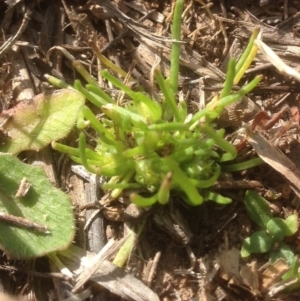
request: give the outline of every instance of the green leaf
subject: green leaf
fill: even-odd
[[[205,200],[209,200],[213,201],[218,204],[223,205],[230,204],[232,201],[232,199],[227,197],[225,197],[217,193],[210,191],[206,194],[205,192],[204,194],[205,196]]]
[[[157,194],[154,195],[150,197],[146,197],[140,196],[140,195],[136,193],[132,193],[130,196],[130,201],[136,205],[142,207],[146,207],[151,206],[157,202],[158,201],[158,197]]]
[[[146,118],[150,123],[155,122],[162,118],[162,108],[160,104],[155,100],[150,99],[148,96],[143,93],[139,92],[129,92],[131,93],[127,93],[135,102],[133,106],[131,108],[127,108],[133,111],[131,112],[137,113]]]
[[[286,232],[288,231],[287,226],[284,220],[280,218],[273,218],[271,219],[270,219],[266,226],[267,229],[271,236],[273,236],[276,241],[278,242],[282,241],[284,237]]]
[[[71,201],[69,197],[59,190],[51,185],[43,170],[39,167],[24,164],[15,157],[9,154],[0,154],[0,162],[1,166],[0,175],[0,211],[12,215],[22,217],[32,222],[38,223],[47,227],[50,233],[42,233],[13,225],[9,223],[0,221],[0,248],[7,254],[9,258],[20,259],[25,259],[38,257],[50,252],[67,248],[73,239],[75,231]],[[21,181],[25,176],[31,186],[25,196],[19,197],[15,196]]]
[[[272,248],[274,244],[274,238],[264,231],[258,231],[251,235],[250,238],[250,252],[253,253],[264,253],[269,252]]]
[[[265,228],[268,222],[272,217],[272,216],[268,202],[262,197],[254,191],[248,190],[245,194],[245,198],[244,202],[245,202],[246,209],[251,219],[261,228]]]
[[[34,150],[38,151],[53,141],[65,137],[70,131],[75,124],[79,109],[84,103],[85,99],[79,92],[72,90],[64,89],[49,95],[39,94],[34,99],[28,102],[23,101],[18,103],[16,106],[9,110],[2,112],[1,116],[7,116],[11,116],[2,127],[3,131],[5,132],[6,136],[0,146],[0,152],[9,152],[15,154],[25,150]]]
[[[250,237],[248,237],[243,241],[241,251],[241,256],[242,258],[246,258],[250,256],[251,254],[250,241]]]
[[[189,205],[194,206],[201,205],[203,202],[203,198],[199,193],[197,189],[193,184],[190,178],[189,179],[186,175],[177,164],[176,162],[169,158],[167,160],[166,158],[166,163],[173,174],[173,178],[174,180],[178,185],[182,191],[184,191],[188,199]]]
[[[287,217],[284,221],[287,227],[286,229],[285,236],[289,236],[294,235],[297,231],[299,226],[298,221],[298,214],[295,213]]]
[[[294,253],[290,248],[289,246],[284,243],[281,243],[279,249],[275,251],[270,252],[270,258],[271,262],[275,262],[277,259],[282,258],[286,259],[286,260],[291,267],[295,262],[295,257]]]
[[[299,286],[300,283],[299,282],[300,278],[299,280],[300,275],[299,275],[298,271],[300,267],[300,263],[298,258],[295,255],[294,257],[294,261],[290,264],[290,268],[287,273],[286,273],[282,276],[282,280],[284,281],[291,278],[295,276],[298,278],[297,286]]]

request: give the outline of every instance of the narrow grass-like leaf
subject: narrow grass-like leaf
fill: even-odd
[[[224,87],[221,93],[220,98],[221,99],[229,95],[231,92],[233,84],[233,82],[235,74],[235,59],[230,59],[228,65],[227,69],[226,78],[224,85]]]
[[[87,84],[86,87],[87,90],[95,95],[97,95],[103,99],[106,103],[115,103],[115,101],[106,93],[98,86],[97,85]]]
[[[90,84],[96,85],[98,84],[94,77],[85,69],[81,62],[75,60],[75,61],[72,62],[73,67],[77,70],[86,81],[87,82]]]
[[[211,178],[210,178],[206,180],[191,179],[191,182],[198,188],[208,188],[214,185],[214,184],[218,179],[220,175],[221,171],[221,167],[218,165],[216,165],[216,169]]]
[[[164,205],[165,204],[169,201],[171,184],[172,182],[172,174],[170,171],[166,176],[162,182],[162,183],[158,191],[157,195],[158,201],[159,203]]]
[[[113,263],[117,266],[121,268],[124,267],[130,256],[136,240],[139,237],[143,230],[147,219],[143,218],[139,223],[138,225],[138,229],[136,232],[132,229],[131,228],[125,242],[121,247],[113,261]]]
[[[258,166],[264,163],[265,163],[260,157],[256,157],[258,158],[251,159],[244,162],[237,163],[229,165],[222,165],[222,171],[228,172],[232,172],[241,171]]]
[[[190,180],[180,168],[177,164],[178,163],[174,161],[167,157],[166,162],[169,168],[173,173],[173,178],[182,191],[184,191],[192,205],[197,206],[197,205],[201,205],[203,202],[203,198],[199,193],[195,186],[194,186]]]
[[[79,80],[76,80],[74,83],[74,85],[75,89],[83,95],[91,102],[95,105],[99,107],[103,107],[102,106],[107,103],[106,102],[104,99],[99,96],[95,94],[90,93],[89,91],[84,88]]]
[[[125,78],[127,74],[124,70],[120,68],[116,65],[110,60],[105,57],[105,56],[101,54],[98,47],[93,47],[93,49],[95,52],[98,59],[107,67],[113,71],[117,74],[118,74]],[[133,80],[132,77],[131,80]]]
[[[154,195],[150,197],[143,197],[135,193],[132,193],[130,196],[130,201],[136,205],[142,207],[146,207],[151,206],[157,202],[158,201],[157,194]]]
[[[232,199],[227,197],[225,197],[217,193],[210,191],[209,193],[205,195],[205,199],[208,200],[213,201],[218,204],[223,205],[230,204],[232,201]]]
[[[88,162],[86,152],[86,138],[84,133],[80,133],[79,136],[79,152],[80,158],[82,165],[90,172],[99,175],[101,174],[100,168],[99,167],[91,166]]]
[[[211,121],[218,117],[224,108],[225,107],[237,101],[243,97],[246,94],[252,91],[260,81],[261,80],[261,76],[256,76],[250,83],[246,85],[237,92],[231,95],[229,95],[217,101],[210,104],[205,108],[194,115],[189,123],[190,127],[191,130],[195,128],[197,124],[195,123],[199,120],[205,116],[208,116],[210,121]]]
[[[234,84],[238,84],[239,81],[249,66],[246,68],[247,65],[245,63],[248,58],[252,59],[253,61],[253,57],[250,54],[251,51],[253,47],[255,39],[256,39],[260,31],[259,28],[255,28],[250,38],[247,46],[241,57],[237,63],[236,66],[235,71],[236,69],[236,77],[234,80]]]
[[[189,130],[188,126],[182,123],[178,122],[173,122],[171,123],[162,123],[152,124],[148,126],[148,130],[153,131],[187,131]]]
[[[70,147],[59,143],[57,142],[52,142],[52,148],[60,152],[65,153],[71,156],[75,157],[79,157],[80,155],[79,149],[77,148]],[[86,149],[86,156],[88,159],[99,160],[102,158],[102,155],[97,153],[90,149]]]
[[[62,89],[67,89],[74,90],[74,87],[68,84],[64,81],[53,76],[51,76],[47,74],[44,75],[44,76],[48,81],[50,83],[54,86],[59,88]]]
[[[176,103],[174,93],[173,95],[173,90],[167,85],[165,80],[162,75],[160,71],[156,70],[155,71],[155,77],[160,88],[165,98],[165,103],[166,109],[170,109],[174,115],[175,121],[180,122],[180,115],[179,110]]]
[[[173,18],[172,33],[173,43],[172,41],[171,57],[170,78],[170,86],[172,90],[174,95],[177,93],[179,74],[180,61],[181,43],[181,17],[183,9],[184,1],[185,0],[177,0],[175,4],[174,14]]]
[[[90,109],[85,105],[81,107],[80,112],[82,112],[82,113],[86,120],[87,119],[92,127],[99,133],[103,133],[106,137],[108,140],[112,140],[111,143],[113,143],[115,139],[115,136],[103,126],[103,124],[98,120]]]
[[[102,107],[103,112],[115,122],[115,123],[120,125],[125,120],[123,119],[128,119],[137,127],[142,129],[146,129],[147,128],[146,123],[147,125],[147,121],[146,118],[135,113],[131,112],[127,110],[126,109],[114,104],[107,104]]]
[[[111,178],[108,183],[115,183],[119,182],[121,184],[125,184],[130,182],[135,173],[134,170],[129,170],[125,175],[121,175],[117,176]],[[111,191],[110,195],[110,199],[113,200],[118,198],[122,192],[123,190],[122,186],[121,188],[116,188]]]
[[[199,123],[200,130],[204,132],[207,135],[214,140],[217,145],[222,149],[228,153],[223,154],[221,161],[226,161],[235,159],[237,155],[237,151],[234,145],[233,145],[227,141],[223,138],[219,136],[216,132],[205,123]]]
[[[117,78],[115,77],[106,70],[101,71],[101,75],[109,81],[116,87],[127,94],[134,102],[134,106],[127,108],[134,113],[138,114],[146,118],[151,122],[154,122],[160,119],[162,115],[162,109],[160,104],[156,101],[151,99],[144,93],[140,92],[136,92],[131,89]]]

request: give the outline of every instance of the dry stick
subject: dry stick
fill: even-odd
[[[28,268],[21,267],[17,266],[1,265],[0,266],[0,270],[7,271],[11,273],[14,272],[18,272],[23,273],[37,277],[48,278],[57,278],[67,280],[69,280],[69,278],[61,273],[49,272],[50,273],[43,272],[39,272],[31,270],[28,270]]]
[[[54,45],[57,45],[62,46],[62,45],[64,41],[64,34],[63,29],[65,21],[65,16],[64,12],[62,8],[60,8],[59,11],[58,21],[56,25],[56,29],[57,35],[55,36]],[[62,61],[63,57],[61,52],[57,52],[55,57],[53,59],[53,68],[59,72],[61,73],[62,67]]]
[[[150,288],[153,281],[158,264],[161,257],[161,253],[160,251],[156,253],[153,259],[150,270],[149,271],[145,280],[145,284]]]
[[[283,4],[284,10],[284,20],[287,20],[288,18],[288,0],[284,0],[284,6]]]
[[[33,11],[27,10],[25,14],[20,27],[16,34],[7,40],[0,48],[0,58],[4,57],[5,55],[11,48],[22,34],[26,28],[30,20],[30,19],[32,12]]]
[[[104,47],[100,49],[100,53],[102,54],[109,48],[113,46],[118,42],[124,38],[128,33],[126,30],[125,32],[124,32],[120,34],[115,38],[104,46]]]
[[[94,216],[89,212],[91,211],[87,211],[86,214],[87,219],[91,218],[92,222],[90,226],[85,226],[85,230],[87,230],[87,242],[89,251],[92,251],[97,253],[104,247],[105,243],[105,235],[104,222],[102,214],[103,213],[99,210],[94,211],[98,213]],[[97,187],[96,183],[85,183],[85,191],[86,201],[89,203],[93,203],[97,202],[99,196],[97,194]]]
[[[109,20],[105,20],[105,24],[108,37],[109,42],[112,42],[114,39],[112,30],[111,25]],[[121,66],[120,61],[118,56],[114,54],[111,55],[113,59],[114,60],[116,65],[120,68],[121,68]]]
[[[173,40],[169,38],[160,36],[148,31],[149,28],[140,23],[135,21],[122,12],[111,3],[110,0],[93,0],[91,1],[103,7],[104,6],[107,12],[111,15],[117,17],[118,21],[120,21],[125,24],[128,29],[137,37],[141,36],[150,40],[158,42],[173,42]]]
[[[220,5],[222,13],[224,18],[227,18],[227,12],[226,7],[224,1],[225,0],[220,0]]]
[[[102,54],[109,48],[121,40],[127,35],[128,35],[128,30],[124,29],[125,31],[121,33],[116,37],[104,46],[100,51],[101,55]],[[151,9],[148,13],[138,20],[138,23],[140,23],[147,19],[152,13],[156,11],[154,8],[152,11]]]
[[[0,221],[2,221],[24,228],[38,232],[49,234],[50,232],[47,227],[41,224],[36,223],[22,217],[16,216],[2,212],[0,212]]]
[[[217,18],[217,20],[218,20],[221,31],[224,37],[224,49],[222,55],[222,56],[224,59],[227,54],[229,50],[229,41],[227,33],[222,20]]]
[[[81,286],[85,284],[99,268],[103,262],[118,251],[119,249],[127,239],[128,235],[117,241],[110,240],[103,249],[97,254],[95,256],[90,263],[90,265],[81,272],[78,277],[75,285],[73,289],[72,288],[72,293],[76,293],[81,287]]]

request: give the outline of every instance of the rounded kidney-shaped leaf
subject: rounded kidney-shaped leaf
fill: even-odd
[[[17,226],[9,222],[0,221],[0,248],[6,253],[9,258],[20,259],[27,259],[41,256],[47,253],[67,248],[73,239],[75,230],[71,201],[69,197],[61,191],[51,185],[42,168],[25,164],[10,154],[0,154],[0,210],[1,216],[3,213],[18,217],[31,223],[36,223],[48,229],[49,233],[39,232],[33,225],[31,229],[20,226]],[[20,189],[20,184],[26,177],[26,184],[24,190]]]
[[[273,218],[266,224],[267,229],[271,236],[273,236],[276,241],[279,242],[284,238],[286,232],[288,231],[287,226],[284,220],[280,218]]]
[[[269,234],[264,231],[259,231],[250,236],[250,249],[251,253],[264,253],[269,252],[272,248],[274,244],[274,239]]]
[[[261,228],[265,228],[267,223],[272,217],[271,211],[267,201],[262,197],[254,191],[248,190],[245,194],[245,198],[244,202],[245,202],[246,209],[251,219]]]
[[[287,227],[286,226],[286,231],[285,236],[289,236],[293,235],[297,232],[299,224],[298,223],[298,214],[295,213],[287,217],[284,221]]]
[[[55,140],[59,140],[67,135],[73,127],[77,119],[79,108],[84,104],[85,100],[81,93],[75,91],[66,89],[47,95],[41,94],[36,96],[33,100],[25,102],[26,101],[19,102],[16,106],[11,109],[2,111],[0,115],[0,119],[1,129],[4,133],[0,145],[0,152],[7,152],[15,154],[25,150],[39,150]]]
[[[295,262],[295,257],[294,253],[285,243],[281,243],[279,249],[271,252],[270,253],[270,258],[271,262],[275,262],[276,260],[280,258],[284,258],[289,264],[291,267]]]
[[[242,258],[246,258],[250,256],[251,255],[250,244],[250,237],[245,238],[242,244],[241,252],[241,256]]]

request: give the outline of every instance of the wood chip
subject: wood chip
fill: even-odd
[[[269,287],[279,281],[284,274],[289,270],[289,266],[286,261],[285,259],[281,258],[277,259],[274,263],[269,265],[266,269],[261,275],[262,281],[261,285],[262,291],[266,291]]]

